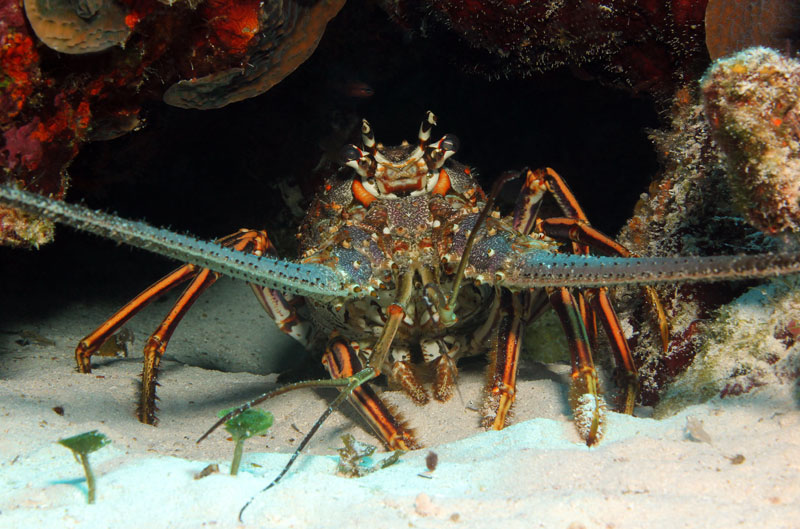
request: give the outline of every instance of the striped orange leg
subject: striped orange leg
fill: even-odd
[[[580,219],[588,224],[588,219],[571,191],[561,177],[553,169],[547,168],[533,171],[527,170],[522,192],[516,206],[514,218],[514,227],[525,234],[530,234],[534,229],[539,230],[538,225],[541,221],[536,215],[538,204],[546,192],[553,196],[564,214],[571,219]],[[578,291],[577,298],[579,309],[592,344],[596,344],[597,334],[597,324],[595,316],[582,294]],[[589,248],[574,241],[572,245],[574,254],[589,254]]]
[[[516,387],[516,377],[518,369],[520,350],[526,325],[547,306],[547,298],[534,291],[529,293],[513,293],[507,290],[501,290],[497,294],[500,298],[494,314],[496,333],[492,340],[485,401],[483,411],[483,423],[485,427],[497,430],[503,429],[509,423],[509,413],[515,399]]]
[[[149,424],[156,424],[155,391],[159,364],[170,339],[181,320],[199,296],[219,278],[218,274],[191,264],[187,264],[170,273],[146,289],[123,307],[94,331],[80,341],[75,352],[79,372],[87,373],[91,372],[91,356],[123,325],[151,302],[160,297],[173,288],[191,279],[191,281],[157,329],[147,340],[144,350],[144,363],[142,375],[142,387],[137,415],[140,421]],[[218,244],[258,255],[273,251],[265,231],[242,230],[236,233],[217,239]]]
[[[547,191],[554,197],[560,208],[568,220],[577,220],[589,227],[588,218],[565,181],[551,167],[527,172],[525,187],[532,186],[537,190],[543,189]],[[580,312],[589,337],[593,346],[597,345],[597,319],[595,313],[587,303],[581,290],[575,293]],[[560,237],[564,240],[572,240],[573,254],[589,255],[589,245],[580,243],[583,242],[565,237]],[[541,231],[541,219],[535,219],[536,230]],[[555,239],[558,236],[552,235]]]
[[[638,390],[638,374],[632,355],[617,315],[610,301],[607,288],[582,289],[581,299],[588,299],[592,314],[597,314],[605,333],[609,340],[616,364],[619,369],[619,386],[625,390],[620,411],[632,415]],[[579,244],[588,249],[589,247],[607,255],[631,256],[631,252],[594,228],[582,219],[556,218],[537,220],[537,230],[551,237],[572,240],[574,244]],[[666,317],[657,296],[652,288],[647,287],[645,291],[658,314],[662,332],[662,340],[667,334]]]
[[[549,230],[553,237],[573,241],[573,247],[577,243],[582,244],[584,249],[590,247],[606,255],[617,255],[623,257],[636,257],[633,253],[606,235],[592,227],[574,195],[565,182],[553,169],[547,168],[527,172],[526,187],[530,186],[536,191],[540,193],[545,189],[553,195],[566,217],[562,219],[552,218],[545,222],[550,225],[543,229]],[[655,289],[651,286],[644,286],[643,290],[650,306],[654,313],[661,334],[662,348],[666,352],[669,341],[669,327],[668,320]]]
[[[403,308],[410,298],[413,291],[415,273],[403,273],[399,279],[399,292],[396,301],[386,308],[387,319],[379,337],[369,356],[367,368],[363,366],[356,352],[356,344],[352,344],[335,334],[331,338],[322,361],[333,379],[354,379],[359,378],[365,381],[349,389],[343,389],[349,392],[347,398],[389,448],[407,450],[418,448],[413,432],[403,425],[365,382],[381,374],[387,364],[390,351],[399,326],[406,314]]]
[[[367,382],[352,390],[348,399],[388,448],[392,450],[410,450],[419,448],[413,433],[377,395]],[[362,370],[363,366],[357,355],[355,346],[339,336],[334,336],[329,342],[322,360],[324,365],[333,379],[342,379],[350,377]]]
[[[504,290],[497,293],[501,297],[496,316],[496,332],[490,351],[490,362],[488,370],[488,382],[483,411],[483,423],[486,428],[501,430],[507,425],[510,409],[515,399],[516,387],[516,378],[520,349],[523,337],[524,329],[520,312],[519,297],[508,291]]]
[[[588,254],[590,248],[603,254],[631,257],[632,253],[623,246],[590,225],[588,219],[564,180],[551,168],[528,172],[525,187],[530,189],[529,193],[538,193],[539,198],[545,190],[552,194],[566,216],[562,218],[537,219],[530,215],[523,217],[528,226],[532,224],[537,231],[553,238],[572,241],[573,252],[577,254]],[[634,362],[618,318],[608,297],[607,289],[584,289],[576,294],[578,308],[592,344],[596,342],[596,315],[598,315],[605,332],[610,341],[617,366],[620,368],[620,386],[625,388],[622,411],[632,414],[638,387],[638,379]],[[644,287],[645,292],[656,313],[665,347],[668,339],[668,329],[667,320],[659,299],[652,287]]]
[[[567,338],[571,354],[572,373],[569,400],[573,411],[575,423],[580,435],[590,446],[599,441],[603,432],[602,428],[606,405],[599,393],[598,377],[594,366],[588,336],[586,332],[577,302],[567,288],[547,288],[550,301],[561,322]]]
[[[578,299],[578,307],[586,322],[586,313],[583,304],[587,299],[590,308],[589,315],[599,315],[599,320],[610,343],[619,372],[619,386],[624,389],[621,411],[632,415],[638,388],[638,375],[632,355],[617,315],[610,301],[607,288],[590,288],[581,290]],[[618,255],[627,257],[631,255],[629,251],[580,219],[552,218],[537,221],[537,231],[557,239],[568,239],[588,250],[588,246],[605,254]],[[654,292],[650,289],[659,311],[664,313]],[[666,322],[665,316],[661,321]]]

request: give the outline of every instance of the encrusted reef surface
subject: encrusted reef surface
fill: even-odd
[[[800,185],[798,174],[799,132],[796,115],[798,62],[766,48],[752,48],[713,63],[698,89],[682,89],[675,99],[671,129],[650,134],[663,160],[663,172],[639,202],[634,215],[620,233],[621,241],[636,252],[651,255],[694,255],[751,253],[797,249],[797,216]],[[667,352],[662,350],[656,331],[631,316],[646,311],[633,288],[619,295],[622,321],[630,333],[640,367],[643,403],[654,404],[665,394],[662,413],[675,410],[681,403],[747,392],[760,384],[797,379],[796,321],[800,320],[796,278],[778,278],[748,291],[749,282],[680,285],[658,288],[673,328]],[[736,342],[737,358],[718,358],[719,343]]]
[[[725,154],[728,178],[737,207],[754,226],[769,234],[800,233],[800,101],[800,62],[767,48],[757,47],[748,49],[716,62],[701,81],[706,114],[715,139]]]
[[[656,416],[671,415],[689,405],[704,402],[715,396],[727,397],[744,394],[758,387],[773,384],[795,384],[795,398],[800,400],[800,390],[796,383],[800,373],[800,277],[774,279],[765,284],[751,288],[732,302],[717,310],[713,318],[699,324],[702,335],[694,361],[685,372],[667,387],[656,410]]]
[[[329,20],[339,11],[345,0],[272,2],[219,0],[187,0],[183,1],[133,0],[78,2],[63,0],[0,0],[0,177],[61,200],[70,184],[66,170],[85,142],[113,139],[143,125],[142,105],[163,99],[166,103],[183,108],[218,108],[265,92],[297,68],[315,49]],[[0,243],[17,246],[41,244],[52,238],[22,217],[0,208]]]
[[[473,48],[473,53],[452,53],[467,68],[479,73],[495,76],[531,75],[566,66],[583,76],[591,76],[606,83],[669,98],[677,85],[700,74],[707,60],[704,38],[704,19],[707,0],[622,0],[596,1],[568,0],[529,2],[499,0],[461,1],[439,0],[423,3],[400,0],[381,0],[384,9],[409,27],[420,27],[423,34],[434,34],[438,25],[443,26],[452,36]],[[451,42],[443,42],[442,47],[463,51]]]

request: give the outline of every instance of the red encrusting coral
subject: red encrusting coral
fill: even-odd
[[[220,47],[232,54],[244,54],[259,30],[260,0],[208,0],[200,6],[202,16],[208,21],[210,42],[211,46]]]
[[[17,31],[7,29],[0,37],[0,83],[4,88],[0,94],[0,111],[4,116],[3,121],[14,118],[22,109],[33,92],[34,81],[40,73],[38,66],[39,56],[35,49],[33,40],[27,35]]]
[[[341,7],[343,0],[332,1],[267,3],[256,0],[219,0],[171,2],[156,0],[123,0],[78,6],[64,0],[53,0],[47,4],[31,4],[29,15],[36,16],[37,35],[28,23],[20,0],[0,0],[0,160],[4,180],[14,181],[39,192],[61,197],[68,186],[66,169],[85,141],[117,137],[141,124],[139,116],[142,103],[163,98],[166,90],[184,80],[220,74],[220,81],[215,81],[213,94],[200,92],[193,94],[195,108],[203,108],[203,97],[212,97],[214,107],[262,93],[294,69],[312,53],[328,21]],[[20,244],[24,216],[0,226],[0,243]],[[234,82],[226,82],[228,72],[240,72],[250,63],[262,64],[245,90]],[[264,77],[262,70],[278,71],[266,82],[259,82],[258,76]],[[86,46],[80,36],[84,29],[91,38]],[[89,17],[81,9],[94,9]]]

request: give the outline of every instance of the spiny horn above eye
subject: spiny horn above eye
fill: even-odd
[[[420,147],[424,147],[430,138],[431,131],[433,126],[436,125],[436,117],[431,111],[427,111],[426,115],[421,124],[418,137],[420,143]]]
[[[362,134],[362,139],[364,147],[372,152],[376,149],[374,133],[371,126],[367,120],[363,118],[361,130]]]

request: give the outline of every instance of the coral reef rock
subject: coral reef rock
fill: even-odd
[[[701,81],[706,114],[715,139],[725,153],[729,182],[737,207],[753,225],[768,234],[800,234],[800,105],[800,62],[767,48],[758,47],[748,49],[715,62]]]
[[[9,246],[30,247],[37,248],[41,245],[53,241],[55,230],[53,222],[17,210],[0,205],[0,231],[4,238],[3,242]]]
[[[420,35],[432,36],[439,25],[473,50],[461,49],[447,52],[468,69],[493,76],[523,76],[567,66],[583,77],[591,76],[607,84],[626,87],[635,92],[647,92],[669,100],[678,85],[701,74],[707,63],[703,27],[707,0],[669,0],[663,1],[615,0],[595,1],[569,0],[526,2],[499,0],[452,1],[442,0],[420,3],[403,0],[383,0],[379,3],[395,19],[408,28],[420,27]]]
[[[661,155],[662,171],[639,201],[631,218],[618,236],[618,240],[638,254],[662,256],[679,255],[718,255],[775,251],[778,242],[748,224],[734,206],[724,158],[712,136],[711,129],[697,91],[685,87],[675,97],[671,129],[650,133],[657,152]],[[648,406],[657,403],[661,393],[668,383],[683,372],[693,362],[703,342],[701,323],[722,306],[742,294],[748,284],[740,282],[700,283],[656,287],[672,327],[667,351],[663,350],[657,326],[641,317],[649,311],[639,288],[615,289],[616,305],[639,369],[641,401]]]
[[[174,105],[191,108],[215,108],[261,94],[286,77],[313,53],[330,19],[339,11],[345,0],[265,2],[253,0],[0,0],[0,178],[42,194],[62,199],[69,185],[67,170],[85,142],[112,139],[143,125],[142,106],[162,99]],[[0,244],[42,244],[41,238],[20,236],[19,221],[0,222]]]
[[[689,405],[706,401],[713,397],[729,397],[747,393],[758,387],[773,384],[797,383],[800,371],[800,277],[776,278],[766,284],[754,287],[718,312],[715,318],[701,324],[704,342],[694,363],[666,389],[656,410],[658,416],[670,415]]]
[[[101,51],[116,45],[123,45],[131,33],[131,28],[125,23],[128,12],[126,8],[113,0],[98,1],[42,0],[24,0],[25,12],[37,37],[50,48],[56,51],[69,54],[80,54]]]

